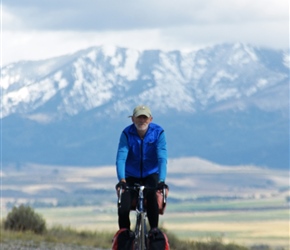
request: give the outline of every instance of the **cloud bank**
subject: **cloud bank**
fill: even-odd
[[[128,0],[124,1],[110,0],[84,0],[80,1],[72,0],[2,0],[2,45],[3,55],[2,59],[3,63],[25,59],[40,59],[67,53],[71,53],[77,50],[91,46],[107,44],[135,48],[133,49],[191,50],[197,47],[226,42],[242,42],[260,46],[284,49],[289,47],[289,4],[287,0],[258,0],[254,1],[246,0],[207,0],[203,1],[195,0],[182,0],[176,1],[154,0],[142,1]]]

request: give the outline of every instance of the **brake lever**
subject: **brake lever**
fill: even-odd
[[[123,190],[121,186],[119,190],[118,200],[118,204],[122,203],[121,202],[121,198],[122,192]]]
[[[166,189],[164,185],[163,190],[163,201],[165,205],[166,202]]]

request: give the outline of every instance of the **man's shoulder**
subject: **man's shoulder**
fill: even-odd
[[[159,125],[155,123],[150,123],[150,128],[155,129],[162,130],[163,132],[163,128]]]
[[[128,133],[126,132],[131,132],[135,131],[135,127],[134,124],[132,124],[128,125],[128,126],[124,128],[123,132]]]

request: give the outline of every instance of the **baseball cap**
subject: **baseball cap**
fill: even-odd
[[[144,105],[140,105],[136,107],[135,107],[133,111],[133,115],[131,116],[137,117],[141,115],[146,115],[144,116],[150,117],[152,116],[149,107],[148,107]]]

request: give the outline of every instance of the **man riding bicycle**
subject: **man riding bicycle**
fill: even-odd
[[[132,186],[137,183],[150,188],[145,191],[145,197],[147,201],[147,213],[149,224],[151,229],[158,227],[159,216],[159,212],[156,194],[156,189],[163,189],[165,182],[167,171],[167,150],[165,134],[163,129],[159,125],[152,123],[153,118],[150,110],[147,106],[141,105],[135,108],[131,117],[133,123],[125,128],[121,134],[117,152],[116,167],[117,175],[119,182],[116,187],[125,190],[127,185]],[[130,218],[129,216],[132,202],[136,197],[136,193],[131,190],[126,190],[122,195],[121,203],[118,209],[118,220],[119,228],[126,228],[130,229]]]

